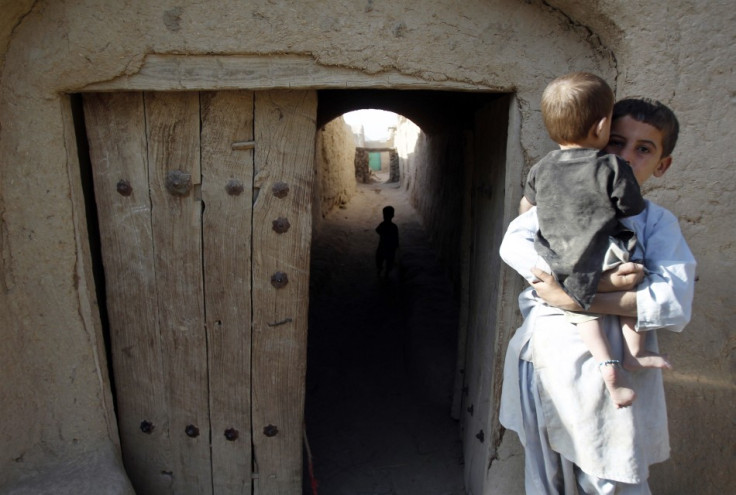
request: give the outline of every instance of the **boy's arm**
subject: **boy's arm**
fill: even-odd
[[[504,262],[516,271],[537,289],[541,297],[548,302],[553,301],[557,303],[552,305],[566,309],[578,310],[580,309],[548,272],[543,271],[536,267],[543,264],[543,260],[537,253],[534,246],[538,225],[536,209],[520,215],[511,222],[503,239],[500,248],[500,254]],[[608,272],[601,277],[602,282],[598,289],[612,292],[633,289],[641,280],[643,276],[643,266],[633,263],[627,263],[622,265],[609,275]],[[617,296],[605,296],[604,299],[615,300]],[[627,314],[630,309],[627,304]]]
[[[668,211],[650,203],[651,207],[646,210],[643,230],[636,233],[643,236],[642,240],[646,252],[645,261],[647,272],[643,280],[634,289],[615,292],[598,292],[589,311],[596,313],[638,317],[636,330],[643,331],[661,328],[680,332],[690,320],[694,286],[696,263],[681,232],[676,218]],[[552,306],[575,311],[580,309],[564,291],[550,274],[533,269],[538,281],[532,284],[540,298]],[[639,265],[633,264],[625,264],[618,269],[627,272],[636,272]],[[628,274],[622,273],[625,281]]]
[[[592,302],[588,311],[592,313],[617,315],[622,316],[637,316],[637,291],[633,290],[621,290],[613,292],[598,292]],[[549,305],[570,311],[582,311],[581,307],[566,293],[552,275],[536,268],[532,268],[532,273],[536,276],[537,280],[530,283],[540,297]],[[638,278],[631,278],[627,283],[631,289],[638,283]],[[621,280],[626,280],[625,276]]]
[[[533,282],[536,278],[532,271],[539,257],[534,247],[534,242],[538,228],[538,223],[535,209],[519,215],[511,222],[503,239],[499,250],[501,257],[505,263],[512,268],[529,282]]]
[[[690,319],[694,287],[696,262],[681,232],[677,218],[667,210],[651,203],[646,215],[644,238],[645,262],[648,274],[636,291],[638,312],[637,330],[647,330],[662,328],[677,332],[682,331]]]

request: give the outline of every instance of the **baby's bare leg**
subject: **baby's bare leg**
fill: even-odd
[[[624,342],[624,358],[623,367],[631,372],[643,368],[652,368],[671,369],[672,367],[666,356],[646,350],[644,346],[646,337],[644,332],[640,333],[635,331],[636,318],[631,317],[621,317],[620,320],[622,327]]]
[[[609,343],[598,319],[594,319],[577,325],[582,339],[595,359],[600,364],[600,371],[607,389],[613,401],[617,408],[625,407],[631,405],[636,398],[636,394],[629,382],[626,373],[620,366],[620,362],[611,355]]]

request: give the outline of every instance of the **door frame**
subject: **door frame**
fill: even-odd
[[[199,56],[150,54],[145,56],[138,72],[109,80],[92,83],[76,89],[72,93],[119,91],[217,91],[234,89],[257,90],[290,89],[333,89],[360,88],[495,92],[514,93],[514,88],[502,88],[481,84],[471,84],[458,81],[429,81],[397,72],[385,72],[378,75],[371,75],[359,70],[342,67],[327,67],[319,64],[311,56],[285,55],[278,57],[265,57],[245,55],[222,56],[206,55]],[[524,160],[520,142],[521,118],[516,98],[512,98],[509,108],[510,113],[505,176],[506,194],[502,219],[506,225],[515,214],[520,194],[515,186],[521,179]],[[520,283],[509,277],[505,268],[501,278],[502,287],[496,304],[499,324],[513,325],[518,319],[515,313],[516,292]],[[492,427],[491,437],[499,439],[500,429],[491,409],[485,418],[475,418]],[[496,335],[495,348],[496,363],[503,363],[502,352],[510,335]],[[491,472],[487,464],[472,477],[478,481],[479,474]],[[496,382],[493,392],[493,398],[500,397],[500,381]],[[496,451],[490,445],[483,457],[489,460]],[[82,184],[74,184],[79,197],[83,196]],[[490,383],[497,371],[481,378]],[[77,162],[77,156],[69,156],[70,163]],[[89,246],[83,246],[84,251],[89,252]],[[466,477],[467,487],[472,481]],[[91,294],[95,288],[89,288]]]

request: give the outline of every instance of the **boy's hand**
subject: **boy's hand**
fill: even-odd
[[[598,292],[615,292],[635,289],[638,284],[643,280],[645,273],[643,265],[637,263],[630,262],[619,265],[615,268],[605,272],[601,276],[598,288]]]
[[[547,304],[564,310],[573,311],[582,311],[582,309],[562,288],[552,275],[536,267],[531,269],[532,274],[538,279],[530,284],[537,293]]]

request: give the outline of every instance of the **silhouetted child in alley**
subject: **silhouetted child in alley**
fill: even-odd
[[[398,227],[392,221],[394,214],[394,208],[390,206],[383,207],[383,222],[379,224],[376,230],[380,237],[379,243],[376,252],[376,266],[379,277],[382,271],[385,262],[385,269],[384,276],[388,276],[393,267],[396,253],[399,245]]]

